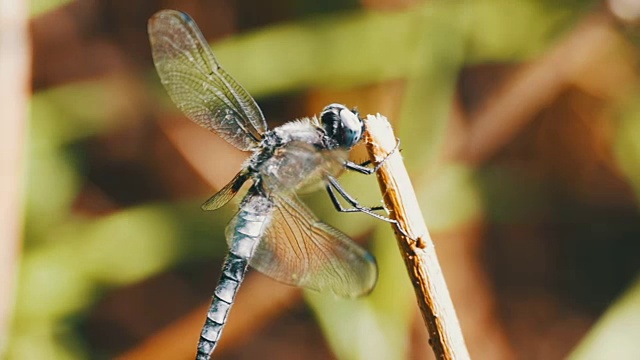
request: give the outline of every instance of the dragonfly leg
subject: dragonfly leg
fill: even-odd
[[[371,159],[359,164],[351,161],[346,161],[344,165],[348,169],[358,172],[365,175],[370,175],[377,172],[387,159],[394,153],[399,149],[400,144],[400,140],[396,138],[396,145],[388,155],[383,159],[373,168],[367,167],[367,165],[371,164]]]
[[[385,206],[369,207],[364,207],[362,206],[342,188],[335,178],[329,176],[329,181],[330,183],[326,188],[332,202],[337,211],[349,213],[352,212],[359,212],[367,214],[381,220],[394,224],[399,232],[405,236],[409,237],[408,233],[401,226],[398,221],[373,212],[376,210],[385,210]],[[334,189],[348,202],[354,207],[352,208],[344,208],[341,204],[334,191]]]
[[[343,207],[334,190],[332,186],[327,186],[326,189],[334,206],[337,211],[342,212],[357,212],[374,211],[385,210],[384,206],[368,207],[363,207],[358,203],[352,208],[347,208]]]
[[[345,191],[335,178],[329,176],[329,183],[326,188],[326,189],[333,204],[337,211],[346,213],[355,212],[361,212],[369,215],[381,220],[392,223],[397,223],[396,220],[391,219],[382,215],[376,213],[373,211],[385,210],[385,206],[365,207],[359,204],[359,202]],[[353,207],[351,208],[346,208],[342,206],[336,194],[336,191],[344,199]]]

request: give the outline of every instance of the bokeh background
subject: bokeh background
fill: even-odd
[[[358,107],[361,113],[382,113],[392,120],[425,216],[473,359],[640,359],[640,118],[639,63],[640,2],[632,0],[587,1],[523,0],[358,0],[316,2],[309,0],[121,1],[1,0],[0,9],[1,194],[0,257],[0,359],[188,359],[192,356],[226,249],[223,230],[235,207],[203,213],[198,206],[231,178],[247,155],[185,119],[168,99],[153,68],[146,30],[147,18],[162,8],[187,11],[197,22],[225,68],[255,96],[272,127],[291,119],[316,114],[331,101]],[[324,193],[304,197],[321,218],[346,232],[376,254],[381,275],[374,293],[360,300],[342,300],[281,285],[252,270],[242,288],[215,357],[224,359],[433,359],[411,288],[389,226],[361,214],[336,214]],[[375,180],[347,173],[340,181],[365,204],[375,204],[381,200]],[[355,149],[353,160],[365,160],[363,149]]]

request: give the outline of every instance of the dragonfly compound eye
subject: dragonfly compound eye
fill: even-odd
[[[339,104],[332,104],[325,107],[321,115],[321,123],[328,137],[337,142],[338,146],[349,149],[358,143],[361,138],[363,130],[363,123],[356,112],[349,110],[346,106]]]

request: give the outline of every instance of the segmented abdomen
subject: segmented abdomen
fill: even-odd
[[[209,360],[219,340],[235,297],[241,283],[244,278],[249,262],[262,235],[270,217],[272,205],[268,199],[255,193],[249,193],[243,201],[240,210],[228,226],[226,233],[230,247],[230,251],[224,262],[220,279],[214,293],[207,317],[200,336],[196,360]]]

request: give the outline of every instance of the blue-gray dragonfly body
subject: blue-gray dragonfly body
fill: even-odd
[[[187,14],[166,9],[153,16],[148,26],[154,62],[161,80],[173,101],[191,120],[217,134],[239,149],[254,152],[232,181],[202,205],[205,210],[217,209],[231,200],[247,180],[252,184],[240,205],[240,209],[226,229],[226,238],[230,248],[197,348],[197,359],[208,359],[216,346],[238,289],[249,265],[263,273],[284,283],[332,293],[345,297],[354,297],[369,293],[377,280],[377,269],[374,258],[341,232],[320,221],[296,196],[296,191],[324,184],[336,206],[341,211],[362,211],[379,218],[385,218],[360,205],[340,188],[335,179],[346,167],[366,173],[372,171],[347,160],[348,151],[360,141],[365,126],[356,113],[339,104],[331,104],[324,109],[319,119],[313,117],[290,122],[268,131],[263,115],[252,97],[222,69],[193,20]],[[335,190],[355,208],[345,209],[340,206],[335,194]]]

